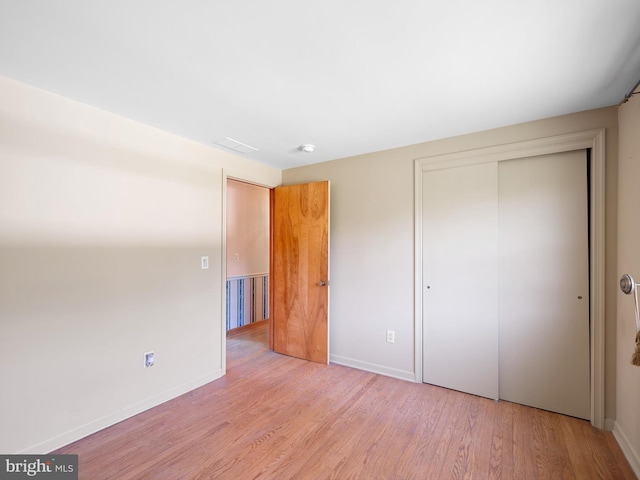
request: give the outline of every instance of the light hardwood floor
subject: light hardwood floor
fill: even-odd
[[[336,365],[325,366],[271,353],[267,348],[267,330],[263,326],[228,338],[228,371],[225,377],[70,445],[55,453],[78,453],[80,478],[88,480],[117,479],[230,479],[310,479],[511,479],[636,479],[611,433],[593,429],[588,422],[506,402],[498,402],[433,386],[412,383]]]

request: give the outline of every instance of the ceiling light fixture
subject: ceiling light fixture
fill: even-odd
[[[314,151],[315,147],[313,144],[304,144],[299,146],[299,150],[300,150],[307,153],[311,153]]]

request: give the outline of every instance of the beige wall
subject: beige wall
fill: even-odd
[[[41,452],[50,450],[220,376],[224,367],[222,356],[223,182],[227,175],[268,186],[314,180],[331,180],[331,360],[402,378],[413,379],[413,268],[413,166],[416,158],[596,128],[606,128],[607,240],[606,418],[616,419],[616,363],[619,370],[617,424],[638,453],[640,383],[627,358],[631,350],[628,297],[620,298],[617,292],[618,272],[640,270],[640,257],[633,243],[638,220],[631,207],[621,205],[620,271],[617,266],[618,112],[615,106],[279,172],[279,171],[0,77],[0,384],[0,452]],[[620,109],[620,121],[626,133],[622,140],[624,152],[637,152],[638,99]],[[620,175],[621,197],[633,200],[637,194],[633,180],[640,177],[629,153],[624,153]],[[156,366],[143,369],[142,354],[150,349],[156,351]],[[616,359],[616,298],[620,303],[620,350]],[[385,343],[386,329],[396,330],[396,344]],[[200,270],[200,256],[209,255],[210,270]]]
[[[223,181],[225,173],[267,185],[278,185],[281,171],[189,141],[70,100],[0,77],[0,386],[0,452],[46,452],[223,375],[222,343],[223,213]],[[156,366],[143,369],[143,352],[155,350]],[[200,269],[200,256],[209,256],[210,269]]]
[[[227,278],[233,277],[269,273],[269,230],[270,191],[266,188],[229,179],[227,183],[226,202],[226,227],[227,252],[226,256],[227,268]]]
[[[635,96],[619,107],[619,145],[618,258],[617,269],[618,277],[627,272],[635,277],[636,282],[640,281],[640,96]],[[640,476],[640,368],[630,365],[630,359],[635,347],[635,318],[633,297],[625,295],[618,289],[617,294],[618,307],[617,330],[617,413],[614,434],[634,468],[636,474]]]
[[[610,426],[615,415],[616,230],[617,178],[617,112],[615,106],[451,138],[283,171],[283,183],[325,180],[331,180],[331,357],[332,361],[407,379],[413,379],[414,371],[414,159],[424,157],[598,128],[606,128],[606,237],[607,249],[606,284],[606,417]],[[395,344],[386,343],[385,333],[388,328],[397,331]]]

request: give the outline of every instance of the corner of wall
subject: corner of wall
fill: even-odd
[[[613,429],[613,434],[627,460],[637,477],[640,478],[640,457],[633,447],[628,437],[625,433],[620,425],[616,422]]]

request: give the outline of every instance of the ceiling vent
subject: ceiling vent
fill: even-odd
[[[234,151],[235,152],[244,154],[253,152],[258,151],[258,149],[246,144],[235,140],[228,137],[225,137],[224,139],[212,142],[218,145]]]

